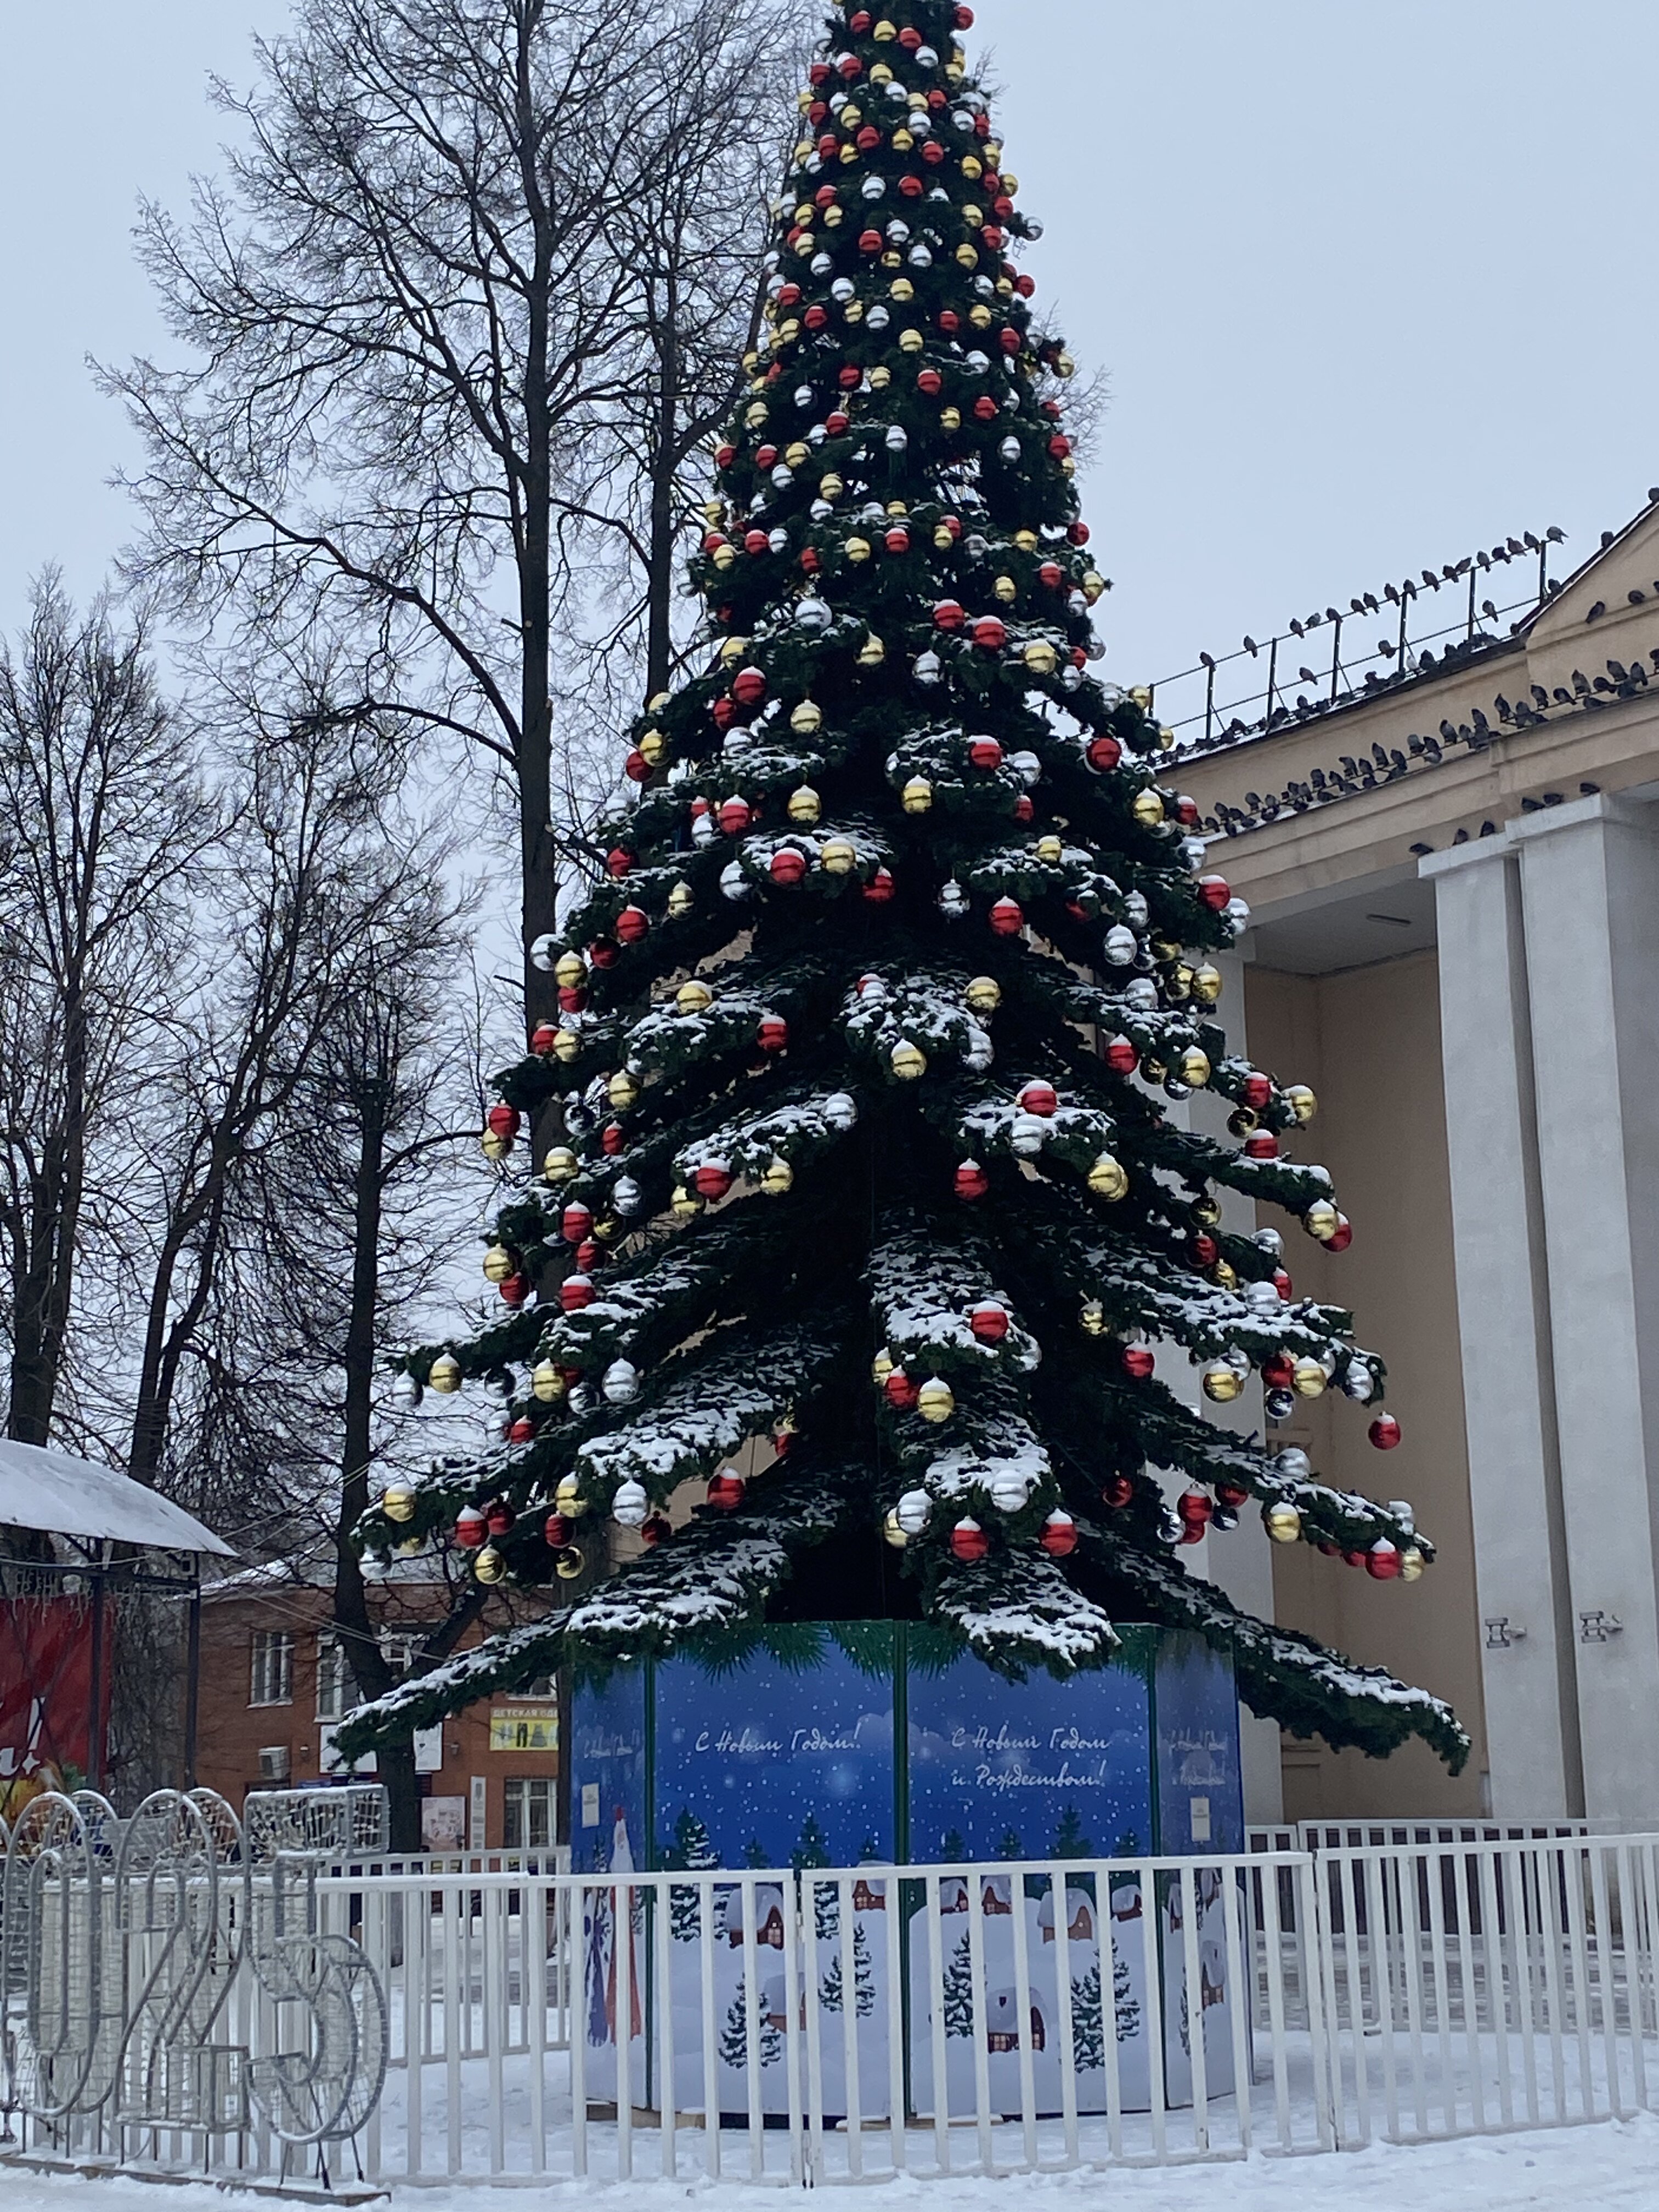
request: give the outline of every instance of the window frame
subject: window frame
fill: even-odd
[[[250,1630],[249,1710],[270,1709],[292,1705],[295,1640],[293,1631],[283,1629],[256,1628]]]
[[[557,1814],[556,1778],[544,1776],[509,1776],[503,1778],[502,1849],[517,1851],[553,1850],[556,1843]],[[544,1814],[545,1840],[528,1841],[524,1832],[533,1825],[532,1816],[538,1808]],[[515,1824],[520,1826],[520,1838],[514,1839],[510,1832]]]

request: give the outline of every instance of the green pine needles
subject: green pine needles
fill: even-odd
[[[1346,1391],[1389,1443],[1382,1362],[1354,1346],[1346,1314],[1296,1296],[1277,1231],[1230,1227],[1218,1192],[1284,1213],[1339,1250],[1348,1236],[1324,1169],[1293,1156],[1313,1102],[1230,1053],[1212,1011],[1245,913],[1210,866],[1146,698],[1103,682],[1091,611],[1103,589],[1080,517],[1064,405],[1071,364],[1012,256],[1038,228],[1024,216],[948,0],[840,9],[812,78],[771,251],[767,344],[726,435],[691,580],[705,611],[688,678],[629,733],[632,803],[611,823],[608,867],[537,956],[556,976],[562,1013],[500,1081],[498,1148],[529,1121],[539,1171],[509,1183],[486,1268],[515,1303],[483,1334],[413,1356],[416,1382],[504,1386],[509,1437],[476,1462],[446,1466],[367,1519],[370,1548],[463,1536],[482,1579],[580,1594],[360,1715],[345,1735],[358,1745],[532,1673],[735,1639],[761,1620],[923,1620],[1008,1674],[1101,1666],[1115,1649],[1114,1616],[1190,1628],[1233,1653],[1248,1702],[1297,1730],[1380,1754],[1417,1735],[1456,1766],[1468,1743],[1437,1700],[1243,1614],[1183,1565],[1182,1544],[1259,1511],[1276,1539],[1344,1553],[1382,1579],[1417,1577],[1434,1554],[1406,1512],[1323,1485],[1301,1454],[1214,1426],[1164,1379],[1188,1355],[1218,1401],[1261,1376],[1271,1418],[1301,1392]],[[1212,1135],[1183,1126],[1170,1104],[1200,1092],[1224,1103]],[[644,1533],[644,1553],[600,1578],[613,1522]],[[1186,1478],[1176,1511],[1154,1468]]]

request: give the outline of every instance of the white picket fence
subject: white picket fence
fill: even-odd
[[[577,1876],[530,1863],[377,1863],[325,1875],[318,1887],[324,1926],[358,1941],[386,1987],[390,2042],[385,2096],[331,2177],[386,2185],[716,2176],[797,2185],[1212,2160],[1586,2122],[1659,2106],[1659,1836],[1443,1835],[1426,1834],[1231,1858]],[[301,2179],[296,2156],[257,2137],[71,2140],[38,2128],[23,2146],[32,2155]],[[266,2008],[228,2007],[219,2035],[291,2050],[294,2034]]]

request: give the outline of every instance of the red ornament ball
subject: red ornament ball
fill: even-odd
[[[1279,1158],[1280,1147],[1277,1135],[1270,1128],[1260,1127],[1250,1133],[1244,1143],[1243,1150],[1246,1157],[1256,1161],[1270,1161]]]
[[[617,1157],[626,1148],[626,1137],[621,1124],[612,1122],[606,1125],[601,1134],[601,1145],[604,1153],[608,1157]]]
[[[1324,1249],[1334,1253],[1342,1253],[1351,1247],[1353,1240],[1352,1224],[1346,1216],[1340,1215],[1337,1228],[1331,1237],[1325,1241]]]
[[[1218,912],[1224,910],[1230,902],[1232,895],[1230,887],[1224,878],[1218,875],[1207,875],[1199,879],[1198,888],[1200,899],[1211,909]]]
[[[1206,1526],[1213,1516],[1215,1509],[1214,1501],[1206,1492],[1194,1488],[1184,1492],[1177,1502],[1177,1511],[1182,1521],[1189,1526]]]
[[[1117,768],[1121,762],[1122,750],[1118,739],[1109,734],[1103,734],[1095,738],[1089,744],[1086,757],[1090,766],[1097,772],[1108,772]]]
[[[707,1163],[695,1170],[693,1182],[697,1194],[706,1200],[713,1201],[724,1198],[732,1188],[732,1177],[728,1169],[720,1163]]]
[[[746,667],[738,672],[733,683],[733,693],[739,702],[746,706],[758,704],[766,696],[768,687],[765,675],[758,668]]]
[[[963,626],[966,620],[965,609],[956,600],[947,599],[936,604],[933,612],[933,620],[936,627],[944,632],[959,631]],[[999,759],[1001,749],[998,747]]]
[[[775,851],[769,864],[769,872],[775,882],[785,887],[795,887],[802,882],[807,872],[807,859],[798,848],[786,847]]]
[[[463,1548],[474,1549],[481,1547],[485,1540],[488,1531],[484,1515],[476,1508],[469,1507],[462,1510],[456,1521],[454,1533],[457,1544]]]
[[[991,1345],[1000,1342],[1006,1337],[1011,1320],[1006,1307],[997,1301],[986,1301],[972,1308],[969,1316],[969,1328],[976,1340]]]
[[[562,1219],[562,1233],[566,1242],[580,1245],[590,1237],[593,1224],[593,1216],[588,1206],[580,1202],[572,1202],[564,1210]]]
[[[617,919],[616,930],[618,938],[623,944],[635,944],[643,939],[648,933],[650,927],[649,916],[644,910],[630,904],[623,909]]]
[[[1115,1073],[1126,1076],[1134,1073],[1139,1064],[1139,1055],[1136,1048],[1127,1038],[1117,1037],[1109,1041],[1105,1055],[1108,1066]]]
[[[985,771],[991,771],[1000,768],[1003,757],[1002,748],[999,741],[993,738],[981,736],[972,738],[969,745],[969,760],[973,766]]]
[[[516,1139],[521,1126],[521,1117],[517,1109],[508,1104],[498,1103],[488,1109],[486,1125],[490,1133],[497,1137],[509,1140]]]
[[[1239,1097],[1242,1104],[1255,1112],[1263,1111],[1272,1102],[1273,1087],[1271,1079],[1261,1072],[1248,1074],[1240,1087]]]
[[[606,864],[609,874],[615,879],[620,879],[629,873],[634,863],[633,855],[624,848],[619,847],[611,850],[607,854]]]
[[[508,1534],[514,1524],[516,1516],[513,1509],[505,1500],[498,1499],[490,1503],[485,1510],[485,1520],[488,1532],[493,1538]],[[514,1425],[515,1431],[519,1425],[516,1421]]]
[[[1042,1079],[1026,1084],[1018,1095],[1018,1102],[1022,1110],[1034,1116],[1048,1119],[1056,1113],[1059,1103],[1057,1094],[1052,1085]]]
[[[530,1051],[539,1058],[548,1056],[552,1054],[558,1032],[555,1025],[550,1023],[538,1024],[530,1039]]]
[[[729,836],[738,836],[748,828],[752,817],[752,811],[745,799],[733,796],[720,805],[717,817],[721,831]]]
[[[562,1310],[568,1313],[580,1310],[592,1303],[596,1296],[595,1287],[591,1279],[584,1273],[577,1273],[567,1277],[560,1286],[559,1296]]]
[[[1120,1511],[1132,1502],[1134,1493],[1134,1487],[1131,1477],[1120,1474],[1109,1479],[1101,1490],[1103,1500],[1109,1508]]]
[[[990,909],[989,920],[992,931],[1000,936],[1012,937],[1019,933],[1024,925],[1023,912],[1018,902],[1006,896],[998,900]]]
[[[1078,1533],[1075,1520],[1068,1512],[1057,1509],[1048,1516],[1039,1538],[1042,1547],[1053,1558],[1065,1558],[1074,1551],[1078,1541]]]
[[[1388,1539],[1379,1539],[1365,1555],[1366,1571],[1372,1578],[1385,1582],[1398,1577],[1401,1570],[1401,1558],[1398,1548]]]
[[[729,1472],[716,1475],[709,1483],[707,1496],[708,1504],[718,1510],[727,1512],[734,1510],[743,1501],[744,1486],[742,1478]]]
[[[981,1525],[971,1518],[964,1518],[953,1528],[950,1540],[951,1551],[958,1561],[970,1563],[983,1559],[989,1552],[989,1541]]]
[[[920,1395],[919,1387],[911,1381],[902,1368],[895,1368],[887,1376],[884,1384],[884,1390],[888,1401],[896,1411],[909,1411],[915,1407]]]
[[[770,1053],[781,1052],[787,1048],[788,1038],[788,1024],[781,1016],[763,1017],[758,1027],[757,1039],[762,1050]]]
[[[556,1511],[548,1515],[544,1525],[544,1539],[549,1547],[554,1549],[562,1549],[571,1542],[572,1532],[571,1524],[564,1516]]]
[[[528,1279],[520,1273],[514,1273],[504,1279],[498,1286],[499,1294],[504,1303],[514,1308],[522,1307],[529,1297],[531,1286]]]
[[[977,1200],[984,1196],[988,1189],[988,1178],[983,1168],[975,1162],[963,1162],[956,1170],[954,1182],[956,1194],[959,1199],[969,1201]]]
[[[1000,652],[1007,643],[1006,625],[997,617],[983,617],[976,619],[972,627],[972,638],[975,646],[988,652]]]
[[[890,872],[884,866],[879,866],[869,882],[862,886],[862,896],[866,902],[872,903],[887,903],[891,902],[895,895],[895,880]]]
[[[1126,1348],[1122,1355],[1122,1365],[1127,1374],[1134,1380],[1142,1381],[1151,1378],[1155,1370],[1155,1356],[1149,1348],[1140,1346],[1130,1346]]]
[[[1370,1443],[1379,1450],[1393,1450],[1402,1442],[1402,1431],[1399,1422],[1391,1415],[1385,1413],[1378,1416],[1371,1424],[1368,1431]]]

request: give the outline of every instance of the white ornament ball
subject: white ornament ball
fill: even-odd
[[[636,1480],[630,1478],[619,1486],[612,1502],[613,1518],[623,1527],[637,1528],[642,1525],[650,1510],[650,1502],[644,1486]]]
[[[632,1402],[640,1394],[640,1379],[637,1369],[627,1360],[618,1358],[606,1369],[602,1383],[605,1397],[611,1404],[620,1406]]]
[[[931,1519],[932,1504],[927,1493],[921,1490],[915,1490],[902,1496],[896,1510],[899,1526],[908,1537],[918,1536],[925,1531]]]
[[[845,1091],[831,1094],[823,1100],[821,1110],[824,1120],[831,1128],[842,1133],[849,1131],[858,1124],[858,1104],[852,1095]]]
[[[990,1493],[993,1502],[1000,1512],[1011,1515],[1022,1511],[1028,1502],[1031,1484],[1030,1477],[1018,1469],[1004,1468],[998,1471],[990,1486]]]

